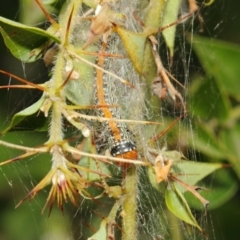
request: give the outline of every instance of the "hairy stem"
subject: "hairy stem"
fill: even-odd
[[[61,112],[62,106],[62,102],[65,100],[63,95],[63,91],[60,90],[58,93],[58,89],[61,85],[63,83],[62,70],[64,68],[64,64],[63,55],[62,51],[59,51],[54,73],[52,80],[52,87],[49,92],[50,98],[52,101],[52,109],[51,122],[49,132],[50,139],[49,140],[50,143],[56,143],[62,140],[63,136],[62,129],[62,110]]]
[[[73,28],[71,23],[73,18],[75,18],[78,13],[79,8],[82,2],[80,1],[72,0],[65,7],[63,12],[59,18],[59,23],[60,21],[62,27],[59,30],[60,37],[61,43],[56,59],[57,59],[55,66],[53,75],[51,81],[51,86],[49,90],[49,96],[52,102],[52,111],[51,122],[49,132],[49,143],[57,143],[63,140],[62,121],[62,113],[63,105],[66,105],[65,102],[66,101],[64,91],[63,85],[65,80],[63,76],[63,71],[65,68],[66,45],[69,41],[69,35]]]
[[[122,207],[123,211],[122,222],[122,240],[133,240],[137,239],[137,187],[137,170],[135,166],[133,166],[128,169],[127,168],[126,176],[125,180],[123,184],[124,189],[125,197]]]

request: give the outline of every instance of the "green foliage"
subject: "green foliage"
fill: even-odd
[[[240,47],[238,46],[221,41],[213,40],[201,37],[194,37],[193,46],[204,68],[206,75],[196,79],[191,86],[192,104],[192,113],[201,116],[202,120],[197,123],[199,136],[196,140],[195,143],[196,148],[210,157],[217,160],[226,160],[230,162],[239,178],[240,177],[239,158],[239,126],[240,115],[239,114],[239,81],[237,76],[239,75],[239,68],[238,63],[240,59]],[[208,145],[205,144],[208,140]]]
[[[221,41],[195,36],[193,40],[193,47],[205,71],[205,75],[196,76],[190,88],[191,104],[191,113],[197,117],[195,121],[195,130],[194,147],[200,152],[210,161],[228,162],[239,178],[240,177],[239,158],[239,122],[240,118],[238,105],[239,101],[238,86],[239,86],[238,75],[239,68],[237,63],[240,59],[240,48],[236,45]],[[238,181],[228,170],[224,170],[215,175],[214,181],[211,185],[215,186],[214,191],[206,191],[203,196],[210,200],[210,208],[217,208],[231,199],[237,193],[239,186]],[[201,207],[196,201],[188,199],[197,209]],[[206,188],[212,188],[206,181]]]
[[[45,45],[48,40],[52,40],[58,43],[60,43],[58,38],[48,32],[38,28],[32,27],[27,26],[10,20],[0,17],[0,27],[1,25],[0,31],[4,39],[6,45],[14,56],[24,62],[29,62],[36,61],[38,54],[40,51],[39,49],[33,53],[32,50],[38,48],[42,49]],[[28,42],[31,41],[31,44]]]
[[[182,194],[176,186],[172,184],[169,184],[167,190],[166,188],[165,195],[166,203],[170,211],[176,215],[177,217],[186,222],[196,227],[201,231],[202,231],[201,227],[198,224],[192,213],[186,200]]]
[[[169,0],[171,1],[167,1],[167,3],[164,16],[163,15],[163,19],[161,27],[165,27],[174,22],[177,18],[180,5],[181,1],[177,0]],[[170,58],[172,58],[174,54],[174,50],[175,40],[176,29],[177,25],[174,25],[170,28],[165,29],[162,33],[164,37],[166,43],[169,49]]]
[[[219,41],[195,36],[193,42],[193,46],[198,56],[207,75],[214,77],[215,81],[219,88],[219,95],[224,95],[222,96],[228,95],[233,97],[239,101],[239,93],[238,89],[240,88],[240,84],[238,78],[240,71],[238,64],[240,57],[240,47],[237,45],[228,43],[223,41]]]
[[[29,130],[47,131],[47,128],[45,124],[46,120],[45,122],[46,119],[41,119],[41,122],[37,121],[37,123],[33,125],[33,120],[35,123],[38,118],[39,120],[39,115],[37,118],[38,112],[44,101],[45,97],[44,93],[41,98],[36,102],[32,105],[25,109],[19,112],[14,115],[10,124],[7,128],[2,131],[2,134],[4,134],[8,132],[9,131],[14,130],[12,131],[19,129],[23,130],[24,129],[29,128]],[[30,128],[29,123],[31,123],[31,130]],[[36,130],[35,128],[36,126]]]
[[[195,185],[214,172],[226,166],[221,163],[203,163],[186,160],[178,151],[167,152],[158,150],[158,140],[141,135],[141,130],[138,134],[138,139],[144,139],[143,147],[138,149],[140,161],[136,159],[128,159],[133,166],[122,170],[126,176],[119,181],[117,173],[108,166],[125,159],[115,158],[97,151],[94,142],[94,136],[90,131],[86,120],[93,120],[109,122],[122,120],[104,116],[92,116],[91,108],[109,108],[113,106],[94,106],[94,92],[93,88],[96,69],[103,67],[95,64],[97,57],[102,56],[95,41],[99,38],[106,38],[115,31],[121,39],[124,48],[120,47],[120,53],[123,57],[127,53],[132,64],[130,72],[137,72],[148,87],[152,82],[154,77],[160,78],[166,76],[161,83],[170,97],[174,101],[181,96],[172,85],[162,65],[160,57],[156,51],[156,36],[163,25],[177,20],[177,15],[180,6],[178,1],[169,9],[173,2],[157,1],[151,0],[146,9],[141,9],[143,18],[142,31],[136,32],[126,26],[115,21],[119,14],[113,11],[107,6],[108,15],[99,17],[101,12],[93,16],[79,18],[79,12],[85,11],[88,6],[96,7],[93,1],[78,1],[72,0],[64,5],[59,15],[59,21],[45,31],[38,28],[26,26],[0,17],[0,31],[6,45],[14,56],[24,62],[35,61],[44,55],[54,42],[59,45],[53,60],[54,67],[49,80],[42,86],[44,94],[36,103],[14,115],[10,124],[2,133],[8,136],[9,132],[25,128],[26,124],[32,121],[36,122],[39,110],[46,118],[36,127],[32,125],[34,130],[47,131],[46,122],[50,126],[48,130],[49,138],[41,143],[41,147],[29,148],[14,144],[2,137],[0,144],[5,147],[14,148],[25,152],[17,157],[10,158],[7,162],[14,162],[36,154],[50,155],[52,165],[49,172],[27,195],[17,206],[27,198],[33,199],[36,194],[47,185],[52,184],[47,200],[51,209],[56,197],[59,208],[63,209],[63,202],[70,200],[73,204],[77,205],[75,198],[81,197],[90,201],[96,201],[95,197],[102,197],[104,191],[108,198],[114,198],[114,203],[109,205],[103,213],[109,216],[104,217],[96,233],[88,235],[89,239],[104,239],[114,234],[115,221],[119,216],[119,209],[122,209],[121,219],[122,223],[122,240],[137,239],[138,217],[137,207],[138,201],[138,169],[135,165],[144,165],[151,184],[159,194],[165,197],[166,206],[176,217],[204,232],[189,207],[200,209],[199,205],[193,199],[193,195],[205,206],[208,202],[197,192],[196,188],[204,189]],[[194,147],[207,156],[212,161],[227,161],[232,164],[236,173],[240,176],[240,169],[239,164],[240,153],[238,149],[240,129],[238,124],[240,112],[236,104],[239,100],[238,92],[239,86],[237,79],[239,69],[237,65],[240,55],[240,48],[219,41],[195,37],[193,42],[193,46],[205,71],[206,76],[197,77],[193,82],[190,88],[192,107],[190,111],[198,116],[203,121],[196,122],[198,137],[194,142]],[[215,187],[215,183],[209,186],[216,191],[211,197],[215,207],[227,201],[236,193],[238,186],[235,179],[231,175],[227,176],[227,169],[222,169],[216,182],[224,185],[219,188]],[[174,52],[175,26],[163,34],[172,57]],[[149,101],[147,93],[142,88],[140,94]],[[139,109],[138,116],[145,116],[145,112]],[[80,138],[76,140],[73,128],[77,131]],[[67,122],[66,129],[62,129],[63,119]],[[142,109],[141,104],[137,103],[133,108]],[[120,76],[121,83],[129,83]],[[229,59],[229,64],[226,68],[225,59]],[[105,73],[109,74],[110,69],[104,69]],[[160,226],[156,231],[161,234]],[[153,204],[150,196],[149,205]],[[139,85],[138,78],[134,83]],[[91,20],[91,25],[85,22]],[[186,147],[192,147],[190,142]],[[168,229],[172,226],[163,226]],[[124,17],[124,12],[119,15]],[[137,121],[131,120],[136,125]],[[185,132],[186,138],[189,133]]]

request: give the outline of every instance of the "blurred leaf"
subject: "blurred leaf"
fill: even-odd
[[[232,164],[234,169],[240,179],[240,125],[239,123],[235,125],[230,129],[222,130],[219,137],[221,139],[222,143],[222,144],[226,150],[226,157],[231,164]]]
[[[108,235],[112,233],[110,231],[109,233],[109,229],[111,229],[115,224],[115,222],[116,216],[122,202],[121,202],[117,200],[112,207],[108,216],[108,217],[102,219],[99,230],[93,235],[87,240],[96,240],[105,239],[109,239],[112,238]],[[108,232],[107,229],[107,227],[108,228]]]
[[[224,159],[226,156],[224,149],[220,148],[219,141],[219,140],[215,135],[215,128],[209,123],[198,123],[195,134],[194,135],[194,141],[190,141],[190,143],[194,148],[210,157],[214,159]]]
[[[83,3],[92,8],[96,8],[97,5],[96,0],[83,0]]]
[[[166,159],[170,159],[174,160],[174,164],[178,161],[179,161],[184,157],[183,154],[178,151],[174,150],[170,151],[163,151],[163,155]]]
[[[198,224],[196,220],[192,214],[190,209],[186,200],[182,194],[174,184],[169,184],[167,190],[166,188],[165,196],[166,204],[169,210],[176,216],[182,220],[196,227],[202,232],[202,230],[200,226]]]
[[[43,45],[50,39],[56,42],[56,43],[60,43],[58,38],[48,32],[38,28],[28,26],[0,17],[0,31],[3,37],[4,41],[6,45],[14,56],[22,61],[27,62],[31,62],[36,60],[35,56],[32,56],[32,50],[39,47]]]
[[[6,189],[4,188],[9,188],[9,186],[14,187],[14,181],[18,182],[21,177],[21,183],[26,182],[30,183],[34,175],[34,181],[37,181],[37,179],[41,179],[42,177],[51,166],[50,163],[50,155],[46,154],[34,155],[34,162],[32,156],[29,158],[20,160],[14,163],[8,164],[1,167],[1,171],[5,174],[0,174],[1,190],[3,194]],[[37,146],[42,145],[43,142],[47,140],[46,133],[41,133],[25,132],[21,131],[21,133],[17,132],[9,132],[1,136],[1,140],[25,146],[33,147]],[[0,153],[1,151],[0,159],[0,163],[10,159],[22,154],[22,151],[15,149],[10,149],[0,145]],[[13,174],[15,168],[16,170],[17,168],[18,174]],[[10,184],[13,180],[13,186]],[[8,183],[7,187],[4,183]],[[27,171],[30,174],[26,174]],[[19,190],[17,187],[15,190]],[[18,194],[22,191],[20,191],[16,194]]]
[[[198,36],[194,36],[193,41],[193,47],[204,69],[209,76],[214,76],[215,80],[216,80],[219,87],[220,91],[231,95],[236,98],[240,99],[239,95],[240,83],[239,79],[240,73],[240,69],[239,65],[240,59],[240,46],[215,39],[211,39]]]
[[[36,2],[37,1],[27,0],[20,0],[21,9],[20,7],[19,12],[20,17],[19,18],[20,22],[24,24],[33,26],[39,24],[39,22],[42,22],[46,17]],[[49,5],[49,4],[53,4],[58,0],[42,0],[41,2],[44,6],[44,8],[48,11],[46,12],[51,12],[52,14],[56,14],[56,11],[54,11],[55,7],[54,5],[54,8]]]
[[[163,20],[161,26],[161,27],[165,27],[174,22],[177,21],[178,17],[179,9],[181,1],[179,0],[168,0],[164,11]],[[162,33],[164,37],[166,44],[169,49],[170,53],[170,57],[172,58],[174,54],[174,48],[175,36],[177,24],[174,25],[164,30]]]
[[[106,228],[107,224],[107,220],[105,219],[103,219],[100,225],[100,227],[98,231],[93,235],[89,238],[87,239],[90,240],[107,239],[107,232]]]
[[[97,172],[101,171],[100,172],[107,175],[111,175],[110,171],[109,170],[106,165],[102,162],[97,160],[90,157],[84,156],[80,157],[80,159],[78,165],[87,169],[89,169]],[[84,152],[90,152],[93,154],[97,154],[97,152],[96,147],[92,144],[92,140],[90,137],[83,140],[79,146],[80,150]],[[79,169],[79,171],[84,178],[91,182],[92,181],[96,181],[100,180],[100,176],[97,174],[91,172],[81,171]],[[98,161],[97,165],[96,162],[96,161]]]
[[[206,6],[207,6],[211,5],[215,0],[207,0],[202,3]]]
[[[239,124],[240,116],[240,105],[238,105],[234,106],[234,107],[230,109],[230,114],[228,115],[230,115],[226,123],[225,124],[226,126],[231,128],[231,127],[236,125]]]
[[[211,203],[208,206],[208,210],[211,210],[219,207],[224,204],[228,201],[235,195],[239,188],[238,183],[238,181],[234,178],[229,170],[230,169],[222,169],[217,171],[206,179],[200,185],[207,189],[205,190],[199,190],[200,195],[205,198]],[[194,196],[190,193],[185,191],[184,196],[186,197],[187,201],[191,207],[198,210],[202,210],[203,206],[201,202]]]
[[[53,4],[58,0],[42,0],[42,2],[44,5],[48,5]]]
[[[4,231],[1,230],[1,235],[7,236],[7,239],[19,239],[30,240],[37,239],[35,240],[44,239],[52,239],[56,238],[59,240],[73,239],[68,235],[71,231],[71,225],[68,218],[62,216],[62,213],[59,211],[53,211],[50,218],[41,214],[41,208],[38,206],[44,205],[45,199],[46,201],[46,196],[38,196],[37,201],[33,201],[27,204],[23,204],[17,211],[13,211],[14,206],[8,204],[8,212],[5,208],[1,214],[4,221],[2,226]],[[28,228],[26,232],[26,222],[28,222]],[[18,193],[17,189],[13,189],[16,194]],[[19,194],[16,197],[15,201],[20,197]],[[38,235],[36,238],[36,231]],[[25,221],[22,221],[24,217]],[[23,186],[26,187],[26,185]]]
[[[43,94],[41,98],[36,102],[32,105],[25,109],[19,112],[14,115],[10,124],[5,130],[3,130],[1,134],[5,134],[7,132],[11,130],[27,130],[32,130],[34,129],[40,131],[46,131],[48,130],[48,126],[46,126],[46,118],[42,114],[38,117],[36,116],[45,99],[45,94]],[[33,116],[32,117],[33,114],[37,114]],[[43,118],[39,117],[42,116]]]
[[[192,97],[191,98],[191,110],[194,115],[199,117],[204,120],[215,119],[221,123],[225,122],[229,117],[230,105],[229,99],[219,87],[214,79],[210,77],[206,78],[195,79],[193,83],[192,84],[190,92]]]

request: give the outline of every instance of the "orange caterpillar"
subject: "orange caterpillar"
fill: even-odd
[[[115,157],[134,160],[138,159],[138,153],[136,149],[136,145],[132,139],[132,134],[128,129],[125,123],[121,122],[117,122],[113,120],[107,120],[104,125],[106,126],[108,135],[109,135],[107,140],[110,150],[111,155]],[[116,97],[109,86],[109,84],[114,84],[108,80],[108,74],[103,73],[100,69],[96,69],[96,96],[97,104],[101,106],[107,106],[112,105],[117,103],[113,100],[117,98]],[[111,119],[113,118],[120,119],[120,112],[119,108],[114,107],[114,108],[105,107],[101,107],[99,111],[102,117]],[[104,54],[98,56],[98,61],[97,65],[102,68],[103,68],[105,62],[105,58]],[[100,52],[105,52],[108,44],[103,42],[101,48]],[[129,163],[119,162],[117,164],[121,166],[125,167],[129,166]]]

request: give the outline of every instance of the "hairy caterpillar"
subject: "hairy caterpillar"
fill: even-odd
[[[111,79],[108,74],[103,73],[102,69],[96,69],[96,101],[98,105],[107,107],[100,107],[99,110],[100,115],[105,118],[109,118],[110,119],[103,124],[106,130],[107,143],[109,147],[112,156],[121,158],[134,160],[138,158],[138,152],[135,144],[131,137],[133,137],[126,124],[122,122],[117,122],[114,120],[109,120],[114,118],[119,120],[121,117],[121,110],[117,107],[112,107],[110,108],[107,106],[116,104],[117,98],[114,91],[112,91],[114,83],[114,79]],[[103,53],[106,51],[108,44],[104,42],[102,42],[98,59],[97,65],[102,68],[106,66],[109,61],[115,61],[112,59],[107,61]],[[118,164],[124,167],[128,166],[128,164],[119,162]],[[111,37],[111,41],[114,41],[115,37]]]

